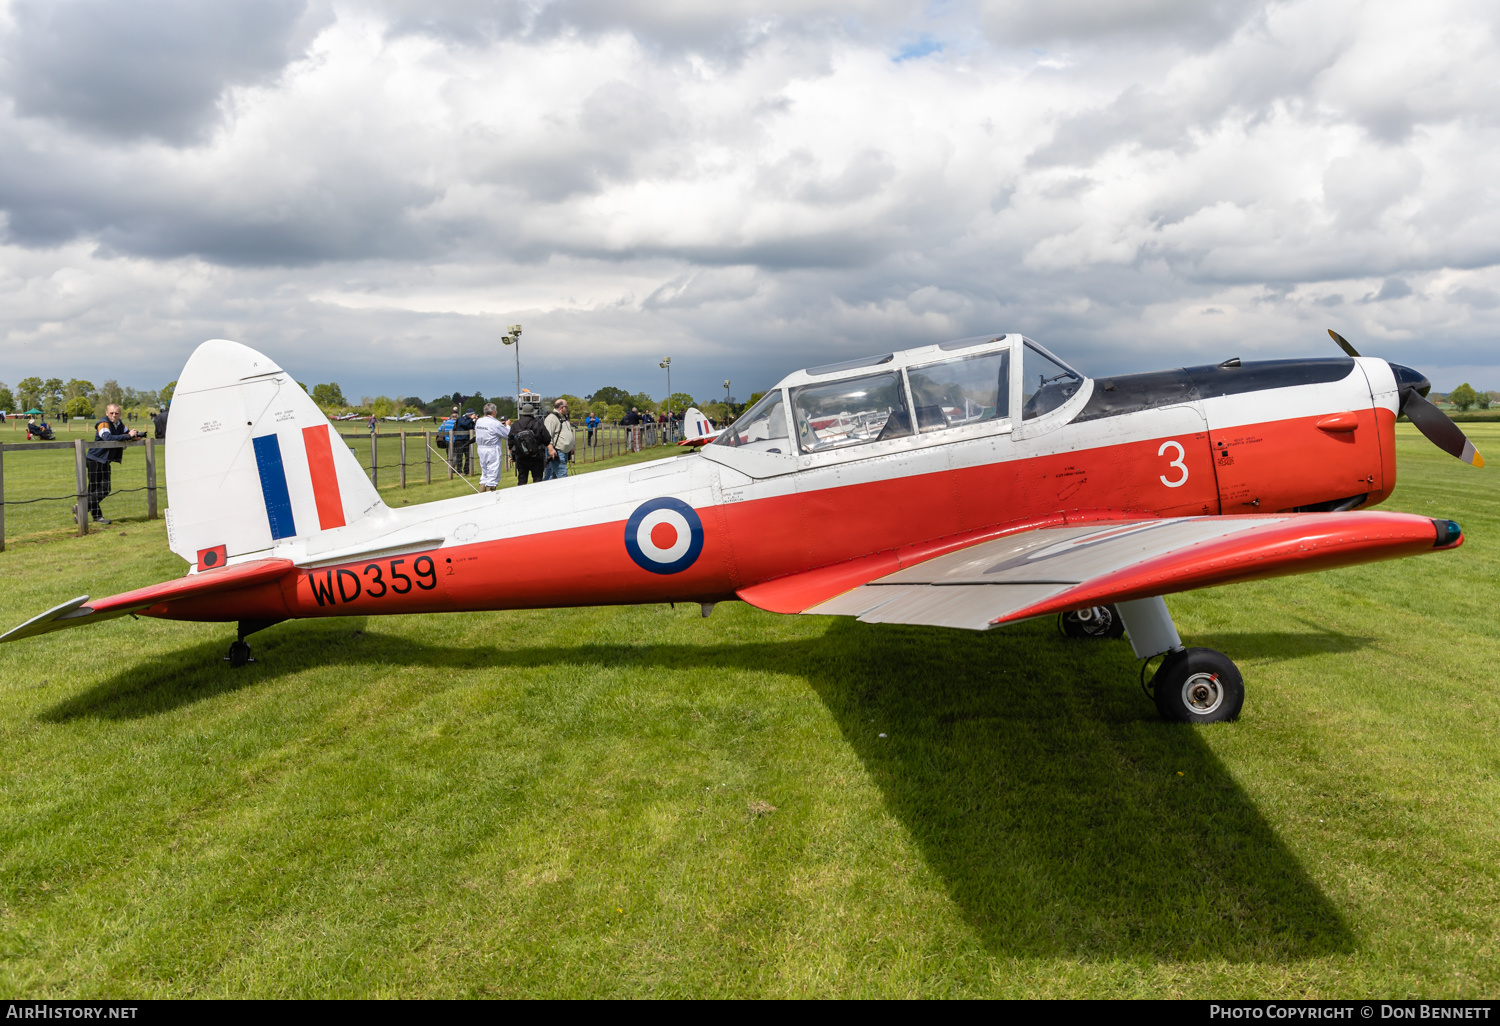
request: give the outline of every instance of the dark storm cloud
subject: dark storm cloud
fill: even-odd
[[[1061,43],[1091,43],[1131,37],[1151,37],[1152,43],[1173,42],[1200,48],[1219,42],[1265,5],[1263,0],[1114,0],[1108,4],[1088,0],[1050,0],[1044,4],[1026,0],[992,0],[981,5],[981,22],[990,38],[1001,46],[1025,46]]]
[[[269,80],[298,55],[297,43],[307,38],[299,28],[307,10],[303,0],[59,0],[24,0],[11,6],[14,28],[4,39],[4,80],[20,115],[58,120],[82,131],[122,139],[149,137],[180,145],[201,139],[218,118],[217,105],[226,86]]]

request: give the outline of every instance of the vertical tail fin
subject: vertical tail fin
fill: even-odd
[[[170,405],[166,458],[170,549],[200,569],[268,554],[278,542],[351,525],[386,508],[361,466],[321,411],[290,375],[263,354],[230,340],[212,340],[199,345],[184,367]]]

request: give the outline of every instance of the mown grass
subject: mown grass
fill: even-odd
[[[1250,694],[1240,722],[1203,729],[1161,724],[1138,687],[1126,643],[1067,643],[1043,622],[985,635],[765,614],[733,602],[702,620],[696,608],[656,606],[289,623],[255,636],[257,664],[233,672],[221,661],[230,627],[122,620],[0,649],[0,985],[5,995],[1180,995],[1492,995],[1500,984],[1496,664],[1497,489],[1490,476],[1442,456],[1402,426],[1401,487],[1390,506],[1461,520],[1469,541],[1457,552],[1170,598],[1185,640],[1226,650],[1244,669]],[[7,553],[11,622],[72,594],[113,592],[180,573],[155,523]],[[1472,430],[1479,446],[1500,453],[1500,427]]]

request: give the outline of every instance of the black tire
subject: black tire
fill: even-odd
[[[1118,639],[1124,636],[1124,625],[1117,608],[1111,605],[1093,607],[1089,609],[1064,613],[1062,617],[1062,628],[1065,635],[1070,638]]]
[[[252,661],[250,647],[246,642],[238,640],[230,644],[228,658],[232,668],[242,667]]]
[[[1224,654],[1208,648],[1188,648],[1168,655],[1150,682],[1154,699],[1162,719],[1174,722],[1199,723],[1227,722],[1235,720],[1242,710],[1244,699],[1243,679],[1235,664]]]

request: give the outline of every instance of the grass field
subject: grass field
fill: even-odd
[[[1170,597],[1184,640],[1225,650],[1244,670],[1249,694],[1241,721],[1203,729],[1162,724],[1140,689],[1127,643],[1066,642],[1045,622],[982,635],[772,615],[732,602],[702,620],[696,608],[656,606],[287,623],[253,638],[259,663],[235,672],[221,662],[232,628],[127,619],[0,648],[0,989],[6,996],[229,995],[1493,996],[1500,987],[1500,696],[1494,683],[1500,660],[1500,489],[1493,474],[1444,457],[1403,424],[1396,508],[1460,520],[1469,540],[1455,553]],[[156,522],[6,552],[8,625],[75,594],[116,592],[181,573]],[[1500,425],[1472,425],[1480,450],[1500,456]]]

